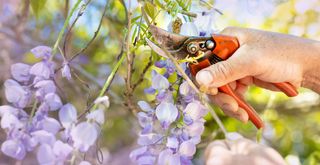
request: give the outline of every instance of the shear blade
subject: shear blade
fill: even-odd
[[[185,36],[169,32],[163,29],[157,27],[153,25],[150,25],[150,31],[155,39],[159,44],[162,47],[157,46],[156,44],[149,40],[148,43],[151,48],[160,55],[166,57],[165,52],[161,49],[162,48],[166,49],[174,56],[178,59],[184,59],[187,55],[188,54],[185,49],[185,41],[189,39],[190,38],[189,36]]]
[[[158,46],[150,40],[147,38],[145,38],[147,43],[153,51],[154,51],[159,55],[163,57],[168,58],[165,52]]]

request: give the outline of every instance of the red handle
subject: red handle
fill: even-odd
[[[264,125],[262,120],[254,109],[248,104],[239,96],[233,91],[229,85],[225,85],[218,88],[220,93],[221,92],[222,92],[227,94],[233,97],[237,102],[239,106],[240,107],[246,111],[248,115],[250,121],[259,129],[263,127]]]
[[[192,75],[195,76],[197,72],[204,68],[205,68],[217,62],[212,60],[211,56],[217,56],[221,61],[227,59],[239,48],[239,44],[237,38],[229,36],[222,35],[218,35],[214,34],[216,35],[212,35],[213,40],[215,44],[215,46],[213,50],[212,51],[213,54],[207,57],[195,64],[190,63],[189,66]],[[219,91],[227,94],[233,97],[237,102],[239,106],[240,107],[246,111],[249,117],[249,120],[259,129],[263,127],[264,126],[263,122],[254,109],[239,96],[228,86],[230,85],[224,85],[226,86],[218,87]],[[298,95],[298,93],[295,87],[291,84],[287,82],[283,82],[281,83],[273,83],[273,85],[279,89],[288,96],[291,97]]]

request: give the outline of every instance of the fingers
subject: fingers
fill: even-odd
[[[284,165],[286,164],[284,160],[279,153],[278,153],[273,149],[269,147],[256,143],[248,139],[243,138],[236,140],[229,141],[231,140],[218,140],[210,143],[206,149],[205,154],[206,165],[224,165],[241,164],[264,165],[273,165],[275,164],[280,165]]]
[[[222,140],[218,140],[208,144],[210,145],[206,148],[205,155],[206,165],[227,165],[231,164],[232,154],[232,153],[228,148],[226,145],[226,141]]]
[[[248,115],[244,109],[238,107],[238,105],[235,99],[234,99],[230,96],[226,94],[222,93],[218,93],[218,94],[214,96],[210,96],[211,100],[221,108],[225,114],[231,117],[233,117],[243,122],[247,122],[249,117],[248,116]]]
[[[200,86],[214,87],[218,87],[222,86],[231,82],[245,77],[253,74],[253,71],[257,71],[256,70],[251,64],[251,59],[246,56],[241,56],[245,53],[245,49],[240,48],[236,51],[230,58],[225,61],[222,61],[203,69],[197,73],[196,78],[197,81]]]

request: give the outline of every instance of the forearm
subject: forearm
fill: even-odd
[[[306,55],[304,60],[302,60],[304,63],[304,69],[302,85],[304,87],[312,90],[318,93],[320,93],[320,42],[316,41],[311,42],[313,43],[309,43],[309,48],[307,52],[300,52]]]

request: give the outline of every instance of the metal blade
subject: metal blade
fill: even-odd
[[[162,47],[170,51],[171,50],[176,50],[180,48],[189,37],[180,35],[173,33],[167,31],[157,27],[153,25],[150,25],[150,30],[153,35],[153,36],[155,39],[161,46]]]
[[[165,52],[158,46],[150,40],[147,38],[145,38],[145,39],[147,43],[153,51],[155,51],[157,54],[166,58],[168,58]]]

